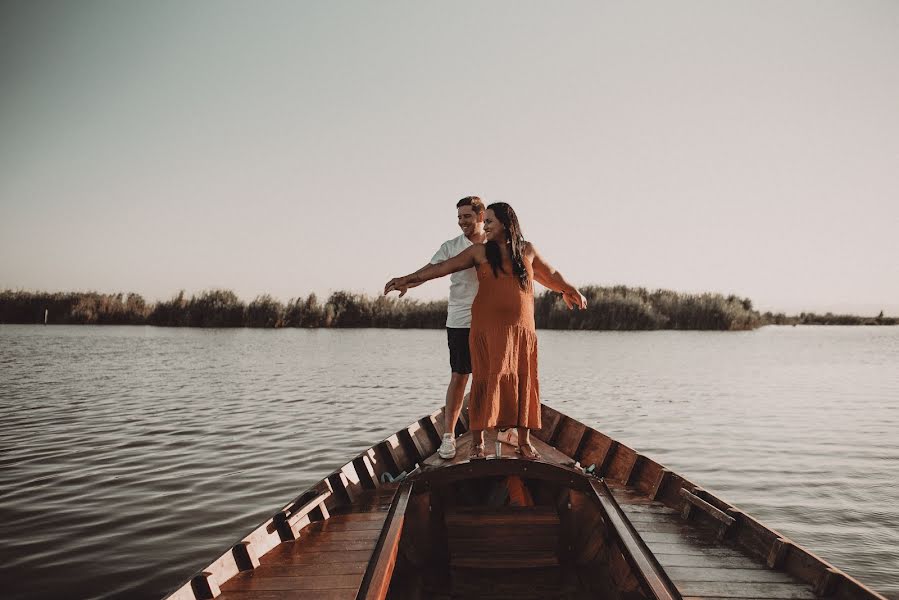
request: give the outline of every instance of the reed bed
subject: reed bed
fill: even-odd
[[[294,298],[285,304],[265,293],[246,303],[230,290],[208,290],[189,297],[182,291],[167,300],[151,303],[135,293],[60,292],[54,293],[0,290],[0,323],[43,323],[46,310],[48,324],[119,324],[185,327],[322,328],[441,328],[445,327],[446,301],[422,301],[336,291],[322,302],[315,294]],[[534,299],[537,328],[564,330],[750,330],[766,324],[897,325],[899,319],[880,315],[872,318],[847,315],[803,313],[798,316],[757,312],[750,299],[713,293],[691,294],[622,286],[581,288],[589,303],[586,311],[568,311],[558,294],[544,292]]]
[[[569,311],[557,294],[545,293],[538,296],[535,301],[537,327],[552,329],[607,330],[655,330],[662,329],[685,330],[750,330],[765,324],[749,299],[710,293],[696,294],[687,294],[666,290],[652,290],[622,286],[607,287],[587,286],[580,289],[587,299],[587,309],[582,311]]]

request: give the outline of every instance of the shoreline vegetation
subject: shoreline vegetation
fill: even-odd
[[[336,291],[323,302],[314,294],[292,299],[285,304],[264,293],[247,304],[230,290],[210,290],[188,297],[181,291],[169,300],[151,303],[135,293],[60,292],[54,293],[5,290],[0,292],[0,324],[43,324],[65,324],[117,324],[180,327],[322,328],[445,328],[446,301],[423,301]],[[548,291],[535,296],[535,320],[538,328],[561,330],[712,330],[731,331],[750,330],[766,325],[898,325],[899,318],[880,315],[876,317],[806,313],[795,316],[754,310],[750,299],[713,293],[694,294],[621,286],[606,287],[586,286],[580,289],[589,303],[586,311],[568,311],[558,294]]]

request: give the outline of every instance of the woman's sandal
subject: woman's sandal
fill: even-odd
[[[470,452],[469,458],[470,460],[481,459],[485,459],[486,457],[485,445],[482,443],[478,444],[472,445]]]
[[[523,458],[529,460],[538,460],[541,458],[538,452],[530,444],[522,446],[518,446],[515,451],[517,455],[518,454]]]

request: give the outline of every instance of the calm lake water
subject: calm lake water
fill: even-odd
[[[403,330],[202,330],[141,327],[33,326],[0,326],[0,591],[3,598],[159,598],[204,566],[300,492],[360,451],[442,405],[448,373],[444,332]],[[769,327],[753,332],[539,332],[542,400],[645,453],[719,495],[888,596],[899,596],[899,328]]]

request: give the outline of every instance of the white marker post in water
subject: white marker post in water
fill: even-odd
[[[44,321],[44,325],[47,325],[48,319],[48,309],[45,309]]]

